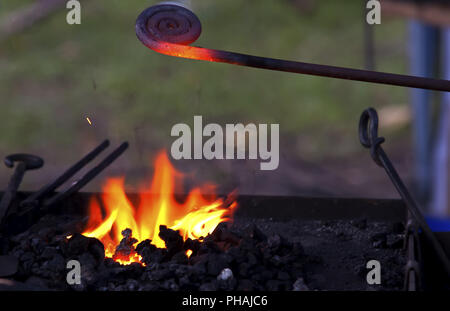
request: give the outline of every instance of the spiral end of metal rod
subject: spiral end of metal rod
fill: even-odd
[[[381,144],[385,141],[385,137],[378,137],[378,123],[379,123],[377,111],[373,108],[369,108],[364,110],[360,118],[359,125],[359,136],[360,142],[365,148],[370,148],[371,152],[371,156],[374,161],[380,166],[382,166],[378,153],[378,148],[379,150]]]
[[[140,41],[146,46],[150,46],[156,42],[189,45],[197,40],[201,33],[201,24],[196,15],[185,6],[176,2],[164,2],[146,9],[138,16],[136,23],[136,34]]]

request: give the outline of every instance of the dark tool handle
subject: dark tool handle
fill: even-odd
[[[0,202],[0,223],[2,222],[6,214],[11,203],[15,197],[18,189],[21,183],[26,170],[27,166],[25,162],[19,162],[17,165],[5,191]]]
[[[35,155],[27,154],[19,153],[21,154],[14,154],[6,156],[4,160],[5,165],[10,168],[14,167],[14,164],[17,163],[16,167],[7,187],[0,202],[0,224],[2,223],[8,211],[9,206],[14,199],[16,195],[18,189],[21,183],[26,170],[33,170],[42,167],[44,163],[43,159]]]
[[[57,179],[50,183],[45,186],[38,191],[31,195],[25,200],[21,203],[21,207],[31,207],[36,204],[38,204],[40,199],[48,194],[52,192],[80,170],[97,156],[104,150],[109,146],[109,140],[105,140],[98,146],[90,152],[79,161],[72,166],[68,169],[61,175]],[[26,212],[25,210],[21,212]]]
[[[408,87],[450,92],[450,81],[412,76],[347,68],[276,59],[243,54],[219,50],[195,47],[186,45],[196,41],[201,32],[201,23],[194,13],[182,6],[169,4],[160,4],[148,8],[141,13],[137,19],[135,29],[138,39],[147,47],[159,53],[183,58],[225,63],[250,67],[294,73],[328,77],[351,80]]]
[[[49,208],[73,194],[77,192],[99,174],[112,163],[121,155],[126,151],[129,145],[127,142],[124,142],[96,166],[87,172],[85,175],[66,190],[57,194],[48,200],[45,204],[45,208]]]

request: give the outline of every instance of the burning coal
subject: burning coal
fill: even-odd
[[[206,199],[201,193],[200,188],[196,188],[191,191],[183,203],[178,202],[174,197],[175,187],[182,175],[173,168],[165,152],[161,152],[157,157],[155,163],[155,171],[150,188],[140,190],[140,199],[137,208],[130,202],[125,193],[124,186],[124,178],[110,178],[105,181],[101,198],[92,197],[89,208],[89,220],[83,235],[89,237],[95,237],[103,243],[106,257],[112,258],[123,265],[141,261],[141,257],[134,251],[134,245],[146,239],[151,239],[151,243],[158,248],[164,248],[166,245],[159,235],[160,226],[164,226],[174,230],[178,230],[185,241],[189,238],[200,240],[212,232],[222,222],[231,220],[233,212],[237,206],[237,202],[232,199],[232,195],[226,200],[219,198]],[[187,250],[186,255],[190,255],[193,250]]]

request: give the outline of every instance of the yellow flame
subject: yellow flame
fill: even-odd
[[[199,239],[206,236],[214,231],[218,224],[231,218],[233,212],[237,206],[237,202],[232,202],[228,207],[222,199],[213,198],[208,201],[203,197],[199,188],[192,189],[184,203],[180,203],[174,198],[175,188],[175,180],[177,176],[182,176],[172,166],[165,152],[161,152],[157,157],[155,163],[155,173],[150,188],[140,192],[140,203],[136,210],[126,195],[124,188],[124,178],[108,178],[104,186],[101,201],[105,209],[105,216],[102,215],[99,201],[95,196],[91,199],[89,211],[89,221],[83,235],[97,238],[105,245],[105,253],[107,257],[113,258],[116,246],[120,243],[122,238],[121,231],[127,228],[131,229],[133,237],[139,241],[149,238],[152,240],[152,244],[160,248],[165,248],[165,243],[159,236],[159,225],[165,225],[174,230],[179,230],[184,240],[188,238]],[[127,258],[120,258],[114,257],[114,260],[123,264],[129,264],[133,262],[140,262],[141,258],[138,254],[134,253]],[[188,257],[193,253],[189,249],[186,253]]]

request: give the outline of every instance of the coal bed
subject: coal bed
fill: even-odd
[[[281,291],[334,290],[403,290],[406,259],[404,244],[404,222],[405,208],[400,200],[335,199],[243,196],[238,197],[239,207],[236,212],[232,223],[222,223],[201,242],[189,239],[185,240],[175,231],[161,225],[159,236],[166,243],[166,248],[158,248],[146,240],[138,243],[133,239],[131,230],[123,230],[123,239],[117,249],[121,253],[136,252],[140,255],[142,263],[123,265],[105,256],[104,246],[99,240],[80,235],[87,220],[84,212],[86,204],[91,194],[79,193],[57,208],[43,216],[23,232],[1,238],[2,277],[1,289],[100,291],[199,291],[218,290]],[[365,265],[371,260],[378,260],[381,265],[381,284],[369,285],[366,278],[369,271]],[[81,284],[69,285],[67,262],[77,260],[81,267]],[[188,249],[193,250],[189,258],[186,253]]]

